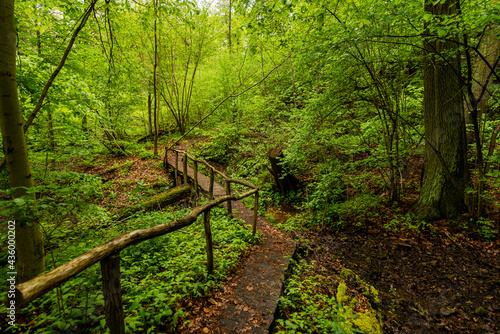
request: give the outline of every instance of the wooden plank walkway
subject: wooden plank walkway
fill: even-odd
[[[278,304],[278,299],[281,295],[286,274],[290,264],[290,260],[296,251],[296,243],[285,234],[262,217],[258,217],[257,230],[261,232],[262,242],[253,246],[248,255],[242,262],[238,270],[228,279],[222,291],[217,293],[211,298],[212,302],[203,309],[205,314],[200,314],[191,320],[191,330],[187,329],[181,332],[198,332],[202,328],[204,333],[268,333],[272,328]],[[240,202],[232,201],[234,216],[242,219],[251,226],[254,214]],[[208,192],[210,179],[202,174],[198,173],[198,182],[200,187]],[[214,183],[214,198],[226,195],[225,188]],[[175,156],[171,155],[167,159],[171,167],[175,166]],[[188,166],[187,173],[190,179],[194,179],[194,171]],[[179,171],[182,175],[181,157],[179,154]]]

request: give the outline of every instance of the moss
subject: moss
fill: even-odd
[[[479,307],[475,310],[475,314],[479,316],[486,316],[488,315],[488,311],[484,308],[483,307]]]
[[[378,291],[372,286],[370,286],[370,295],[373,299],[373,302],[378,305],[380,303],[379,298]]]
[[[352,323],[362,331],[365,333],[372,333],[376,334],[378,333],[382,334],[382,322],[377,314],[373,309],[364,313],[357,313],[354,319],[352,319]]]
[[[338,287],[336,296],[338,304],[339,303],[343,303],[347,301],[348,300],[348,296],[346,296],[347,288],[346,283],[344,282],[340,282]]]
[[[381,316],[373,307],[379,303],[378,292],[374,287],[364,281],[351,270],[344,268],[338,277],[339,283],[336,296],[337,302],[343,305],[346,309],[348,314],[352,314],[355,316],[346,320],[354,327],[358,328],[365,333],[382,334],[382,325]],[[347,282],[353,279],[353,276],[359,288],[360,292],[359,296],[349,292]],[[367,300],[368,310],[361,312],[356,312],[356,307],[361,298],[366,298]]]
[[[359,277],[351,270],[346,268],[344,268],[341,272],[339,276],[340,281],[341,280],[345,280],[351,275],[355,276],[357,281],[358,281]]]

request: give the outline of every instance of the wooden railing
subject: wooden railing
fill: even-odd
[[[175,184],[177,186],[179,182],[179,154],[183,156],[182,162],[183,172],[183,178],[182,183],[188,183],[188,174],[187,172],[188,160],[192,160],[194,166],[193,170],[194,176],[193,178],[195,191],[198,191],[199,187],[198,180],[198,164],[200,163],[206,166],[210,172],[210,180],[208,194],[209,199],[213,199],[213,190],[215,179],[215,174],[220,175],[224,181],[226,193],[227,196],[231,195],[231,183],[239,184],[252,189],[259,189],[256,186],[246,181],[230,178],[221,172],[204,160],[197,159],[189,155],[186,151],[171,149],[175,156],[174,174]],[[252,229],[253,234],[255,235],[258,210],[259,193],[255,191],[254,206],[254,211]],[[232,214],[232,207],[231,200],[227,200],[227,210],[229,214]],[[168,172],[168,150],[166,150],[165,155],[164,164]]]
[[[210,225],[210,212],[212,208],[226,202],[228,203],[228,212],[231,208],[230,202],[239,200],[255,194],[255,202],[253,222],[253,234],[256,230],[258,195],[259,189],[248,182],[232,179],[217,171],[207,163],[190,157],[184,151],[185,156],[183,168],[183,177],[187,184],[187,159],[191,158],[195,164],[194,184],[198,193],[197,164],[201,162],[207,165],[211,171],[210,183],[211,185],[210,202],[195,208],[184,218],[171,222],[144,229],[135,230],[121,235],[58,267],[47,273],[20,284],[16,285],[16,308],[23,308],[36,299],[42,296],[96,263],[100,262],[102,275],[106,322],[111,334],[117,333],[121,334],[125,332],[124,315],[121,292],[120,271],[120,251],[130,246],[183,228],[193,224],[202,213],[206,238],[207,260],[207,269],[209,274],[213,274],[213,256],[212,237]],[[226,181],[227,195],[213,199],[213,191],[214,173],[221,174]],[[240,195],[231,195],[230,182],[247,186],[252,189]],[[179,172],[176,164],[175,172],[176,180]],[[176,161],[178,161],[178,151],[176,151]],[[6,298],[7,306],[11,306]]]

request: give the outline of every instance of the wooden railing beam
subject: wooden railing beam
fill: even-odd
[[[178,169],[179,171],[178,164],[178,153],[179,152],[175,151],[175,170],[174,175],[175,181],[174,183],[176,187],[178,184]]]
[[[231,188],[230,183],[227,179],[225,183],[226,191],[226,195],[229,196],[231,195]],[[229,215],[233,214],[232,213],[232,204],[230,200],[228,200],[227,203],[227,210]]]
[[[194,185],[196,197],[199,197],[198,180],[198,162],[196,161],[194,161]]]
[[[214,170],[212,169],[210,169],[210,175],[209,192],[209,200],[211,200],[213,199],[214,181]]]
[[[187,167],[188,159],[187,153],[184,153],[183,160],[183,177],[184,183],[188,183]]]

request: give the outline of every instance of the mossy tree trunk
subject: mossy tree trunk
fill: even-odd
[[[429,34],[427,28],[427,35],[424,40],[425,57],[424,62],[424,117],[425,133],[424,168],[420,196],[414,207],[414,211],[420,219],[432,220],[444,217],[452,217],[465,211],[466,207],[464,190],[469,179],[466,163],[466,144],[465,125],[461,89],[461,71],[458,45],[450,36],[446,39],[440,39]],[[432,0],[427,0],[425,4],[425,11],[434,15],[435,22],[439,22],[441,16],[457,13],[458,0],[448,0],[434,5]]]
[[[17,189],[12,195],[17,198],[26,195],[26,188],[31,188],[33,183],[26,145],[17,89],[16,70],[16,53],[17,37],[14,20],[14,0],[0,0],[0,126],[2,133],[3,146],[9,175],[10,186]],[[29,280],[45,270],[43,236],[38,221],[28,221],[28,217],[11,217],[16,219],[16,239],[18,283]]]

